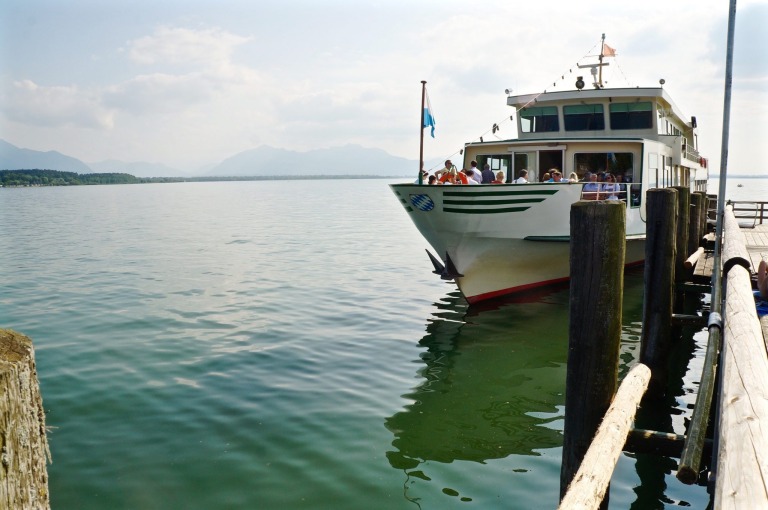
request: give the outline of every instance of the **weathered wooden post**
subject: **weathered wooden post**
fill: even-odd
[[[701,197],[702,203],[702,207],[700,219],[700,233],[698,241],[699,243],[703,243],[701,238],[707,234],[708,226],[707,222],[708,220],[708,210],[709,198],[705,192],[701,191],[693,193]]]
[[[621,331],[623,284],[625,253],[625,204],[619,201],[579,201],[571,207],[570,254],[571,279],[570,290],[569,349],[566,383],[566,402],[563,453],[561,471],[560,497],[563,498],[585,455],[604,415],[608,409],[617,387],[618,366]],[[607,497],[602,504],[607,509]]]
[[[697,251],[701,244],[701,240],[703,236],[702,225],[702,211],[705,207],[705,198],[703,194],[699,192],[695,192],[690,195],[691,204],[690,207],[689,232],[688,247],[686,255],[688,257],[692,254]]]
[[[657,394],[666,386],[667,358],[671,336],[671,322],[673,307],[673,298],[676,255],[677,213],[678,202],[676,190],[671,188],[649,190],[647,194],[647,209],[646,238],[644,281],[643,324],[641,338],[640,361],[648,366],[652,371],[651,392]]]
[[[675,265],[675,283],[681,284],[686,274],[684,267],[685,261],[691,252],[688,251],[689,233],[690,203],[691,203],[690,188],[683,186],[672,187],[677,190],[678,211],[677,216],[677,226],[675,242],[676,246]],[[675,294],[673,309],[675,313],[682,313],[684,306],[684,293],[678,284]],[[680,328],[676,328],[676,336],[680,336]]]
[[[36,372],[33,346],[29,338],[12,330],[0,329],[0,438],[2,446],[0,473],[0,508],[17,510],[36,509],[50,509],[46,460],[50,458],[45,429],[45,417]]]

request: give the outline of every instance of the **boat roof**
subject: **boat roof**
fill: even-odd
[[[666,90],[661,87],[631,87],[629,88],[595,88],[589,89],[548,92],[544,92],[537,94],[531,94],[511,96],[507,97],[507,104],[515,107],[516,110],[535,105],[540,106],[547,103],[571,103],[576,101],[625,99],[630,98],[634,99],[645,98],[652,100],[671,110],[674,115],[683,122],[687,122],[686,118],[683,113],[676,105]]]

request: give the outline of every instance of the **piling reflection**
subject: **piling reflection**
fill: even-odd
[[[411,469],[426,461],[451,462],[461,460],[481,462],[514,454],[537,455],[537,450],[562,446],[562,412],[567,351],[568,311],[568,290],[561,290],[469,308],[459,293],[451,294],[443,301],[435,304],[437,311],[428,323],[426,333],[419,343],[425,349],[421,356],[418,373],[425,380],[404,397],[412,401],[404,410],[387,419],[385,424],[393,433],[395,450],[386,453],[391,465],[398,469]]]

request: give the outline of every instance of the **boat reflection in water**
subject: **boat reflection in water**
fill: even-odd
[[[423,348],[417,373],[423,380],[404,397],[412,402],[385,420],[385,425],[393,433],[392,450],[386,453],[390,466],[405,473],[404,497],[414,503],[450,495],[456,503],[471,501],[478,506],[499,504],[497,498],[518,503],[515,508],[556,507],[558,502],[568,343],[569,292],[567,286],[468,306],[457,290],[435,305],[436,311],[428,322],[426,333],[418,344]],[[637,358],[642,308],[642,270],[626,273],[620,375],[624,374]]]
[[[386,420],[386,427],[396,435],[392,445],[397,449],[387,454],[392,467],[409,470],[426,461],[449,463],[458,460],[482,462],[515,454],[536,455],[537,450],[561,446],[568,328],[568,291],[561,289],[547,294],[530,295],[468,307],[459,292],[449,294],[444,302],[435,304],[439,311],[427,326],[427,333],[419,343],[425,350],[421,356],[422,367],[418,372],[425,380],[404,397],[413,401],[405,409]]]

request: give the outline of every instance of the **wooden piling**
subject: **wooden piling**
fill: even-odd
[[[0,474],[0,508],[19,510],[34,509],[50,509],[46,460],[50,458],[46,435],[45,418],[36,372],[33,346],[30,338],[10,330],[0,329],[0,442],[2,446]]]
[[[675,237],[676,247],[676,256],[675,263],[676,275],[678,279],[684,275],[684,263],[687,257],[691,254],[693,250],[689,250],[689,238],[691,193],[690,188],[683,186],[675,186],[673,187],[677,192],[677,197],[678,205],[676,239]]]
[[[673,296],[675,276],[678,194],[675,189],[669,188],[649,190],[647,194],[647,215],[644,284],[643,325],[641,338],[640,361],[650,367],[652,374],[651,387],[653,392],[660,392],[666,385],[667,368],[666,363],[671,337],[671,319],[673,311]]]
[[[699,191],[694,193],[697,197],[701,196],[700,200],[702,201],[701,208],[699,212],[699,219],[700,223],[699,228],[699,234],[698,239],[701,244],[701,238],[707,235],[708,231],[708,209],[709,199],[706,192]]]
[[[609,407],[617,386],[622,310],[623,284],[623,268],[625,257],[625,204],[619,201],[581,201],[572,205],[570,226],[571,230],[570,257],[571,276],[570,293],[569,350],[566,380],[566,403],[560,493],[562,498],[575,475],[602,419]]]
[[[700,192],[695,192],[690,194],[690,209],[689,232],[688,248],[687,253],[689,255],[695,252],[700,245],[704,232],[702,228],[704,220],[705,204],[705,195]]]
[[[685,278],[686,273],[684,264],[691,252],[689,250],[689,232],[691,195],[690,188],[683,186],[672,187],[677,190],[678,211],[676,237],[675,238],[676,247],[675,266],[675,282],[682,282]],[[683,313],[685,293],[677,289],[674,295],[673,310],[677,313]],[[673,328],[673,334],[676,338],[680,336],[680,328]]]

